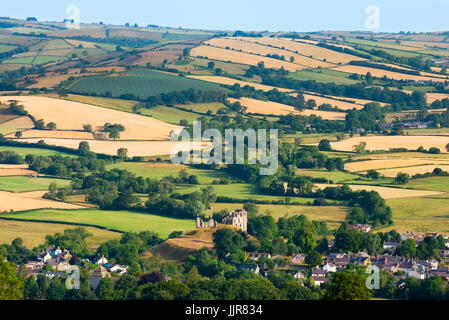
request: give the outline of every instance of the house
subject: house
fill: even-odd
[[[129,267],[125,266],[118,265],[114,265],[109,268],[108,269],[109,272],[112,272],[117,274],[122,275],[126,273],[127,273],[127,268]]]
[[[52,258],[51,254],[47,251],[43,252],[39,252],[37,255],[37,260],[43,262],[43,263],[47,263],[48,261],[52,259]]]
[[[428,273],[428,277],[436,276],[440,276],[441,277],[447,281],[449,281],[449,269],[445,268],[439,268],[436,270],[430,270]]]
[[[90,283],[92,288],[95,290],[101,280],[102,279],[106,277],[111,277],[108,271],[101,265],[98,266],[98,267],[91,272],[90,279]]]
[[[388,249],[395,249],[400,246],[400,243],[392,242],[385,242],[383,245],[383,249],[387,250]]]
[[[311,279],[312,279],[314,280],[314,284],[317,286],[321,286],[323,284],[328,283],[329,279],[323,276],[313,276],[312,274]]]
[[[248,270],[255,273],[255,274],[259,275],[260,271],[260,269],[258,265],[254,265],[244,264],[239,267],[239,270]]]
[[[102,255],[98,254],[96,258],[95,258],[93,263],[95,264],[104,265],[108,263],[108,260],[103,256],[105,255]]]
[[[305,274],[303,272],[299,271],[293,275],[294,279],[297,281],[303,278],[305,278]]]
[[[28,261],[28,262],[24,264],[25,268],[26,268],[26,272],[32,272],[37,270],[41,270],[44,266],[44,262],[42,261]]]
[[[371,259],[368,255],[368,257],[364,256],[356,256],[355,258],[354,256],[353,263],[356,265],[367,266],[371,264]]]
[[[406,276],[409,277],[413,277],[422,280],[426,278],[426,269],[421,266],[417,265],[415,265],[410,269],[406,271],[405,272]]]
[[[348,228],[353,229],[355,229],[361,232],[366,233],[370,231],[372,227],[368,224],[357,224],[353,225],[348,225]]]
[[[267,259],[271,259],[271,255],[268,253],[249,252],[248,252],[245,254],[247,255],[247,259],[255,260],[256,261],[260,259],[262,257]]]
[[[311,276],[320,276],[325,277],[327,272],[326,271],[319,268],[313,268],[311,271]]]
[[[297,254],[292,257],[291,262],[294,264],[303,264],[307,255],[305,254]]]
[[[334,263],[330,262],[326,263],[322,268],[323,268],[323,271],[328,272],[337,272],[337,267]]]

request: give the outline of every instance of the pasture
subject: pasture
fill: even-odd
[[[53,182],[55,182],[59,188],[66,187],[70,185],[70,180],[53,178],[38,177],[20,176],[0,176],[0,190],[14,192],[18,193],[23,192],[44,190],[48,190],[49,185]],[[0,169],[0,172],[4,169]]]
[[[134,94],[135,96],[144,98],[174,91],[179,91],[191,89],[200,90],[221,90],[218,85],[186,77],[182,77],[172,74],[150,70],[141,70],[118,76],[92,76],[79,79],[69,88],[73,91],[82,94],[94,93],[98,95],[105,95],[108,91],[114,98],[124,94]]]
[[[185,231],[195,229],[195,219],[180,219],[147,213],[143,213],[128,211],[107,211],[95,209],[71,210],[59,210],[45,209],[43,210],[37,210],[13,214],[6,214],[5,217],[9,217],[17,219],[33,221],[33,220],[53,222],[59,222],[81,224],[100,227],[125,232],[130,232],[153,231],[159,234],[162,238],[167,238],[172,231]]]

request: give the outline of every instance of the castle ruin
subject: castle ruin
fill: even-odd
[[[247,232],[247,212],[243,209],[237,209],[229,213],[229,215],[222,219],[222,223],[228,225],[232,225],[240,228],[242,231]]]

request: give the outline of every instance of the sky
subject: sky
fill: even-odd
[[[36,17],[41,21],[61,21],[68,17],[65,10],[70,4],[79,7],[81,23],[101,22],[115,24],[136,23],[140,26],[151,24],[163,26],[213,30],[280,31],[294,31],[298,32],[332,30],[388,32],[410,31],[414,32],[449,31],[449,0],[276,0],[126,0],[12,0],[0,8],[0,16],[25,19],[30,16]],[[367,6],[376,6],[378,10],[367,12]]]

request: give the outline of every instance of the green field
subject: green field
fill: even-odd
[[[214,193],[218,196],[228,197],[244,201],[249,200],[276,201],[290,199],[291,203],[300,204],[306,203],[313,202],[314,198],[287,197],[267,195],[263,194],[259,191],[257,186],[252,184],[246,183],[231,183],[233,184],[217,185],[210,185],[214,188]],[[206,185],[202,185],[196,186],[190,185],[188,186],[178,186],[174,191],[183,194],[190,193],[199,190]]]
[[[6,45],[4,44],[0,44],[0,53],[7,52],[8,52],[16,48],[15,46]]]
[[[449,194],[443,195],[412,198],[389,199],[385,202],[392,208],[394,225],[387,229],[395,229],[401,232],[409,231],[432,232],[449,232]]]
[[[93,93],[103,95],[107,92],[111,92],[112,96],[117,97],[123,94],[133,94],[138,97],[146,97],[174,91],[180,91],[189,89],[202,90],[224,90],[219,85],[212,83],[189,78],[151,70],[141,70],[118,76],[93,76],[80,79],[73,84],[70,88],[72,91],[83,94]]]
[[[431,178],[427,178],[410,180],[410,182],[406,184],[406,188],[410,188],[428,190],[447,192],[449,192],[449,177],[429,177]]]
[[[27,220],[50,221],[48,222],[57,221],[68,223],[76,223],[102,227],[125,232],[130,232],[153,231],[157,233],[162,237],[167,238],[172,231],[185,231],[195,229],[195,219],[180,219],[150,214],[127,211],[107,211],[95,209],[71,210],[62,210],[44,209],[20,213],[10,214],[3,215],[9,217],[16,219]]]
[[[70,185],[70,180],[62,179],[50,178],[46,178],[42,177],[32,178],[24,176],[8,176],[4,177],[0,177],[0,190],[14,192],[22,192],[43,190],[47,190],[49,186],[52,182],[56,182],[58,187],[65,187]]]
[[[151,116],[159,120],[170,123],[179,125],[180,120],[187,120],[190,124],[201,116],[201,115],[181,110],[171,107],[162,106],[158,106],[150,109],[140,108],[140,113],[144,115]]]
[[[333,70],[325,69],[305,69],[299,71],[293,72],[289,74],[289,78],[290,77],[297,80],[307,81],[305,80],[314,80],[318,82],[322,82],[327,83],[332,82],[336,84],[354,84],[359,83],[359,81],[348,78],[349,74],[342,72]]]
[[[127,170],[133,173],[137,176],[142,176],[146,178],[160,179],[169,176],[177,176],[181,170],[185,170],[190,175],[195,175],[198,177],[200,184],[210,184],[214,180],[230,176],[226,172],[215,170],[210,170],[193,168],[186,165],[179,164],[153,163],[125,162],[122,162],[112,165],[108,165],[106,169],[111,169],[115,168],[123,170]]]
[[[20,155],[25,156],[29,154],[45,156],[53,155],[72,156],[72,157],[75,155],[65,153],[60,151],[53,150],[44,148],[30,147],[0,146],[0,152],[5,151],[13,151],[19,154]]]
[[[352,174],[336,170],[334,171],[329,171],[325,169],[298,169],[296,172],[297,175],[305,176],[309,176],[313,178],[323,178],[327,179],[336,183],[353,180],[359,178],[359,176]]]

